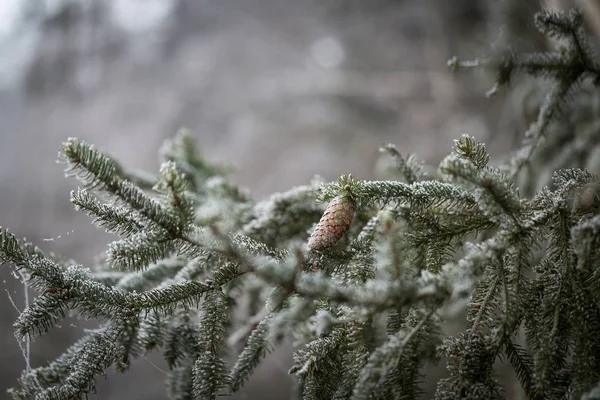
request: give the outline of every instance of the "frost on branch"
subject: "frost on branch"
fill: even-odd
[[[430,364],[442,361],[448,372],[428,396],[438,399],[490,399],[502,397],[505,388],[495,375],[498,360],[510,365],[527,399],[597,398],[600,376],[600,275],[598,267],[600,177],[582,168],[561,167],[551,169],[545,182],[538,175],[525,179],[525,191],[518,181],[540,159],[537,150],[555,142],[551,133],[562,127],[558,105],[565,106],[564,95],[593,97],[582,88],[586,78],[597,78],[598,67],[584,36],[578,12],[540,14],[536,21],[544,33],[567,39],[567,51],[547,54],[519,55],[495,64],[501,85],[517,72],[548,76],[554,82],[540,108],[538,120],[526,131],[524,145],[504,163],[495,165],[484,143],[464,134],[436,170],[386,144],[382,149],[391,159],[396,180],[363,180],[345,176],[332,183],[313,181],[258,202],[227,178],[228,169],[203,159],[189,133],[183,131],[162,147],[163,162],[157,176],[133,174],[93,146],[71,137],[59,152],[68,174],[80,179],[82,187],[70,193],[74,207],[90,216],[93,223],[116,236],[96,265],[88,267],[54,258],[2,228],[0,232],[0,260],[20,269],[38,295],[13,323],[18,339],[45,334],[68,315],[99,320],[99,328],[86,333],[51,363],[24,371],[9,393],[14,399],[79,399],[94,391],[96,379],[113,366],[121,373],[130,367],[132,359],[158,351],[167,362],[166,393],[172,399],[210,399],[240,391],[272,350],[287,339],[298,345],[290,371],[296,378],[295,394],[304,399],[413,399],[427,391],[422,384]],[[593,148],[600,142],[588,132],[576,138],[560,138],[567,149]],[[465,330],[449,336],[443,329],[466,310]],[[552,167],[548,159],[539,165]]]

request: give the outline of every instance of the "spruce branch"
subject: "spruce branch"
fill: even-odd
[[[299,386],[302,392],[302,398],[309,399],[329,398],[333,395],[341,377],[341,370],[340,366],[344,334],[344,329],[335,329],[331,334],[320,337],[308,344],[304,350],[299,351],[294,354],[294,365],[288,373],[297,375],[299,380]]]
[[[35,395],[36,399],[53,400],[79,398],[84,394],[95,392],[94,379],[96,375],[102,373],[118,359],[118,349],[115,344],[121,331],[119,325],[113,325],[98,330],[88,335],[72,346],[61,356],[47,367],[36,368],[25,374],[20,378],[20,389],[9,389],[9,394],[17,399],[27,399]]]
[[[415,182],[425,180],[427,176],[423,169],[423,165],[418,161],[414,155],[409,155],[405,160],[393,144],[386,144],[380,148],[380,152],[387,152],[394,162],[396,170],[399,172],[404,179],[406,183],[411,184]]]
[[[581,270],[591,267],[590,261],[595,261],[596,252],[598,240],[600,233],[600,215],[596,215],[590,219],[585,220],[571,228],[571,239],[575,246],[575,254],[577,257],[577,268]]]
[[[271,352],[272,347],[268,339],[269,325],[272,315],[269,314],[259,323],[249,336],[244,346],[243,350],[232,369],[230,378],[232,391],[238,391],[259,363],[267,354]]]
[[[198,326],[198,347],[199,351],[193,367],[193,387],[195,396],[204,399],[214,399],[220,390],[229,386],[229,371],[223,358],[223,354],[225,338],[226,325],[229,318],[226,301],[224,294],[218,291],[213,291],[206,298],[203,303],[201,311],[202,313]]]
[[[256,204],[252,210],[252,219],[243,226],[240,233],[270,246],[276,246],[287,243],[290,239],[304,233],[320,216],[324,209],[314,202],[314,193],[317,188],[317,181],[310,185],[299,186],[283,193],[276,193],[269,198]]]
[[[101,227],[105,227],[108,232],[127,237],[133,234],[141,232],[145,227],[145,223],[135,216],[132,211],[124,207],[112,206],[101,203],[85,189],[79,189],[71,192],[71,202],[74,204],[77,211],[84,211],[92,218],[94,223]]]
[[[410,184],[394,181],[367,181],[351,180],[349,184],[352,196],[359,205],[363,206],[392,203],[397,206],[406,205],[434,210],[441,208],[438,212],[473,209],[477,207],[477,203],[472,194],[453,185],[437,181],[426,181]],[[328,184],[321,186],[319,196],[323,199],[329,199],[346,190],[343,181],[336,184]]]
[[[199,152],[192,134],[188,129],[183,128],[178,131],[174,137],[164,142],[160,150],[161,158],[168,162],[176,164],[184,173],[183,177],[193,191],[198,192],[203,189],[203,182],[212,177],[219,176],[224,176],[231,172],[231,167],[212,163],[204,158]]]
[[[160,228],[173,239],[178,239],[186,242],[191,246],[200,246],[197,242],[185,232],[191,216],[189,212],[191,206],[188,199],[184,204],[180,198],[183,194],[179,194],[185,187],[182,182],[183,178],[174,170],[172,164],[167,165],[162,171],[164,176],[155,187],[159,189],[166,186],[178,191],[172,193],[174,205],[181,208],[179,216],[170,208],[166,208],[128,181],[120,177],[121,167],[110,158],[99,152],[95,147],[71,137],[62,147],[60,155],[67,166],[66,173],[77,177],[86,187],[101,190],[109,194],[135,211],[149,222]]]
[[[511,338],[505,338],[503,343],[505,352],[509,361],[510,362],[523,389],[528,398],[533,400],[542,399],[542,397],[537,393],[533,387],[533,361],[527,352],[518,345],[512,342]]]
[[[371,353],[366,364],[359,375],[351,399],[356,400],[368,399],[370,394],[377,382],[386,378],[386,372],[393,361],[399,359],[403,352],[411,341],[415,338],[419,331],[433,314],[433,311],[428,311],[421,319],[411,330],[407,332],[403,330],[398,331],[396,334],[392,335],[386,343]]]
[[[162,282],[172,279],[175,281],[181,280],[175,278],[189,262],[180,256],[174,258],[161,260],[161,262],[151,265],[144,270],[134,273],[120,274],[118,279],[112,284],[107,284],[110,286],[115,286],[122,290],[129,292],[141,292],[149,290],[162,284]],[[100,274],[96,273],[93,278],[98,281]]]
[[[480,59],[470,63],[453,60],[452,65],[495,67],[498,87],[509,83],[517,72],[550,78],[550,91],[540,104],[538,118],[527,130],[521,149],[498,168],[483,143],[466,134],[455,141],[453,151],[430,177],[415,156],[403,157],[392,144],[383,146],[401,180],[361,180],[345,174],[336,182],[326,183],[317,180],[257,202],[225,177],[228,170],[201,157],[189,133],[181,132],[162,147],[163,162],[157,177],[126,172],[112,158],[83,142],[70,138],[60,150],[69,175],[76,175],[85,186],[71,193],[71,202],[98,225],[118,236],[92,270],[72,261],[60,260],[0,229],[0,261],[14,265],[38,295],[14,322],[17,338],[41,335],[68,316],[100,319],[100,329],[90,331],[49,365],[25,371],[10,394],[14,399],[78,399],[94,391],[95,379],[113,365],[120,373],[129,368],[133,359],[155,350],[167,361],[166,393],[170,399],[214,398],[239,391],[275,346],[288,339],[298,346],[291,371],[297,380],[297,393],[303,399],[411,399],[422,395],[426,363],[444,358],[449,375],[439,380],[434,399],[501,399],[504,383],[496,378],[495,362],[507,360],[528,399],[594,397],[600,377],[600,279],[597,248],[600,177],[582,169],[555,166],[581,167],[587,160],[573,161],[581,154],[594,154],[597,109],[594,91],[583,87],[589,79],[598,80],[598,68],[577,12],[541,13],[535,20],[543,34],[564,40],[564,48],[549,52]],[[467,328],[450,337],[443,329],[466,309]],[[237,356],[231,369],[225,360],[230,346]],[[521,186],[515,179],[545,171],[543,179],[532,176]],[[532,183],[552,177],[547,186],[536,189]]]
[[[458,156],[467,160],[468,160],[479,169],[486,167],[490,159],[490,156],[483,143],[479,143],[475,138],[464,134],[461,139],[455,140],[454,151]]]
[[[193,390],[193,384],[192,377],[193,379],[192,360],[186,360],[184,364],[173,367],[166,379],[166,386],[168,398],[174,400],[187,400],[192,399],[194,395]]]
[[[470,329],[473,333],[479,328],[480,322],[489,320],[490,312],[489,307],[491,301],[496,294],[500,280],[498,275],[493,275],[485,282],[481,282],[473,295],[470,305],[469,315],[467,319],[473,321],[470,325]]]
[[[169,237],[161,234],[141,232],[133,236],[111,243],[107,252],[107,256],[106,261],[111,267],[126,270],[136,271],[146,267],[151,264],[168,257],[175,252],[178,246],[176,242]]]
[[[535,19],[536,26],[542,34],[566,41],[565,46],[556,51],[543,53],[517,54],[509,51],[507,56],[496,59],[492,58],[478,59],[472,62],[460,61],[456,56],[448,61],[448,66],[455,70],[461,67],[472,67],[491,66],[497,70],[496,85],[487,93],[490,95],[496,92],[498,88],[509,83],[515,72],[521,71],[536,77],[541,76],[550,78],[553,82],[539,110],[537,121],[530,125],[524,136],[524,140],[521,148],[505,167],[508,175],[513,179],[519,175],[525,166],[529,166],[532,157],[542,141],[546,139],[549,127],[556,118],[564,101],[586,78],[598,82],[600,78],[600,66],[595,60],[595,55],[590,44],[590,40],[584,32],[582,14],[576,9],[572,9],[567,12],[544,11],[536,14]]]
[[[543,104],[541,105],[536,122],[531,125],[524,135],[525,139],[522,147],[510,161],[510,165],[508,168],[511,178],[516,178],[523,168],[527,166],[540,142],[545,138],[547,130],[551,122],[559,110],[561,104],[575,82],[573,79],[566,81],[561,81],[555,84],[547,94]]]
[[[351,396],[360,372],[364,367],[367,361],[369,354],[369,349],[367,346],[365,335],[366,324],[362,324],[357,326],[348,328],[347,338],[348,336],[347,350],[343,355],[342,365],[343,367],[339,384],[334,394],[333,399],[338,400],[347,399]]]

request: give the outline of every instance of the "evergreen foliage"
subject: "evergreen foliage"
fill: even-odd
[[[94,391],[95,379],[112,366],[127,371],[131,359],[154,350],[162,353],[170,369],[165,386],[171,399],[209,399],[240,390],[271,350],[288,338],[299,344],[290,373],[297,377],[297,394],[304,399],[414,399],[423,393],[424,366],[444,360],[449,374],[438,382],[435,399],[502,399],[504,389],[496,378],[494,362],[503,360],[511,365],[527,399],[598,398],[600,383],[600,269],[598,263],[600,226],[598,190],[600,178],[582,168],[556,168],[550,182],[542,182],[537,168],[554,168],[552,158],[541,155],[559,147],[587,157],[598,142],[598,118],[588,118],[597,108],[590,99],[598,97],[600,70],[583,31],[581,15],[576,11],[537,14],[536,23],[542,33],[565,41],[557,52],[538,54],[510,54],[503,58],[467,62],[450,60],[453,67],[485,64],[497,70],[497,90],[518,72],[550,78],[551,84],[520,149],[502,165],[492,167],[486,146],[467,134],[457,140],[452,151],[430,175],[415,156],[404,157],[390,144],[381,149],[391,157],[398,180],[365,181],[346,176],[333,183],[312,182],[258,202],[226,178],[229,169],[206,161],[197,150],[189,133],[181,132],[161,149],[164,161],[157,176],[150,178],[126,172],[117,162],[87,143],[70,138],[59,152],[68,174],[80,179],[83,187],[71,193],[71,202],[97,225],[118,236],[93,268],[53,258],[4,229],[0,231],[0,259],[21,270],[39,295],[14,323],[18,339],[42,335],[68,315],[101,320],[100,328],[87,333],[49,365],[25,371],[9,394],[14,399],[78,399]],[[336,221],[337,212],[344,212],[344,229],[338,244],[307,248],[308,239],[332,198],[336,202],[326,221]],[[567,123],[561,110],[574,104],[584,109],[572,118],[590,119],[585,128],[555,135]],[[444,325],[466,308],[467,329],[451,337],[444,333]],[[350,199],[354,218],[348,219],[348,210],[338,196]],[[531,188],[544,186],[525,197],[519,185]],[[229,352],[244,343],[231,364]],[[327,226],[319,226],[320,235],[328,235]]]

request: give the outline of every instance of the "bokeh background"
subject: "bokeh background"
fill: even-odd
[[[380,144],[394,142],[402,153],[416,153],[426,162],[435,163],[452,148],[452,140],[465,132],[487,142],[495,157],[516,144],[526,125],[513,96],[504,91],[489,100],[484,94],[493,84],[493,75],[480,71],[450,72],[445,63],[454,54],[466,59],[485,56],[510,44],[513,48],[532,49],[548,45],[533,33],[533,14],[542,7],[566,7],[570,1],[492,0],[277,0],[1,0],[0,5],[0,225],[48,250],[88,263],[112,240],[72,208],[68,194],[77,182],[65,179],[61,166],[54,163],[61,143],[70,136],[78,137],[115,156],[125,167],[156,172],[159,166],[158,151],[162,141],[184,126],[193,131],[202,150],[208,157],[238,166],[233,180],[249,188],[257,199],[308,181],[317,174],[330,181],[347,172],[361,178],[374,178]],[[0,398],[26,365],[13,334],[11,325],[26,302],[22,285],[7,264],[0,266]],[[98,393],[90,399],[166,399],[159,358],[138,359],[124,376],[112,372],[98,381]],[[289,346],[272,354],[237,399],[287,399],[292,379],[287,373],[292,355]],[[64,351],[91,323],[72,320],[31,343],[31,366],[43,365]],[[595,1],[578,1],[593,22]],[[531,41],[518,39],[523,33],[530,35]]]

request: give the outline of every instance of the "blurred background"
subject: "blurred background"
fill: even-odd
[[[570,1],[492,0],[332,0],[328,1],[306,0],[1,0],[0,9],[0,225],[48,250],[88,263],[113,239],[91,225],[87,217],[74,211],[68,196],[76,181],[64,179],[62,167],[54,162],[61,143],[71,135],[92,143],[116,157],[127,168],[158,171],[158,150],[163,140],[184,126],[192,130],[202,151],[210,158],[237,165],[233,180],[249,188],[257,199],[309,181],[316,173],[329,181],[349,172],[360,178],[373,178],[380,144],[393,142],[403,154],[416,153],[421,159],[434,164],[450,151],[453,140],[465,132],[487,142],[495,158],[517,144],[527,125],[513,96],[505,91],[486,99],[485,92],[494,84],[494,76],[481,71],[449,72],[445,61],[455,54],[467,60],[507,48],[532,49],[548,45],[533,33],[533,14],[542,7],[566,7]],[[7,265],[0,269],[0,340],[4,349],[0,358],[0,394],[13,384],[26,364],[10,327],[25,303],[23,287]],[[141,358],[122,376],[112,371],[98,382],[98,393],[90,399],[165,399],[160,360]],[[287,399],[292,378],[287,375],[292,353],[288,347],[272,354],[238,398]],[[42,366],[57,356],[91,324],[73,321],[34,341],[31,348],[31,366]],[[592,21],[597,1],[578,1]],[[532,40],[515,39],[526,33]]]

